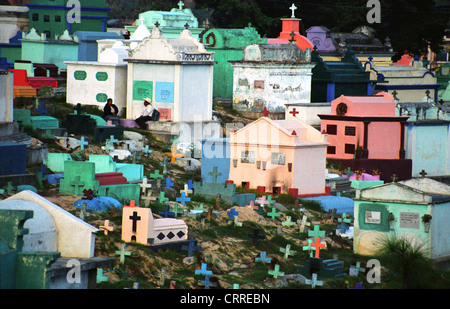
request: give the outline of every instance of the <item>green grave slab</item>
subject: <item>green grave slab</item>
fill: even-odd
[[[359,190],[367,188],[384,184],[384,181],[380,180],[361,181],[357,180],[351,180],[351,187]]]
[[[128,201],[133,200],[138,204],[140,200],[140,195],[141,189],[139,184],[119,184],[117,185],[103,185],[98,187],[98,195],[101,196],[111,197],[116,199],[119,201]]]
[[[64,162],[67,161],[73,161],[73,160],[70,154],[66,153],[48,153],[46,158],[45,158],[43,162],[46,167],[50,170],[55,173],[63,173],[64,171]]]
[[[31,122],[34,130],[39,129],[54,129],[59,128],[59,123],[58,119],[50,116],[31,116]]]
[[[86,161],[64,161],[64,178],[60,180],[60,186],[59,191],[60,193],[71,194],[82,196],[83,194],[83,190],[87,190],[92,189],[93,191],[97,190],[99,186],[99,182],[95,178],[95,163]]]

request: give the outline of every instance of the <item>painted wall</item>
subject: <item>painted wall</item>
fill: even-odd
[[[293,183],[291,188],[298,188],[298,192],[300,195],[315,194],[320,194],[325,193],[326,162],[326,153],[327,145],[320,145],[322,146],[310,147],[301,147],[296,149],[293,167]]]
[[[26,60],[30,61],[34,63],[46,63],[55,64],[60,70],[67,68],[65,61],[78,61],[78,44],[72,42],[44,41],[22,40],[22,60]]]
[[[311,71],[315,64],[304,64],[300,65],[253,63],[248,62],[246,63],[233,63],[234,70],[233,81],[233,107],[238,110],[260,111],[265,107],[272,112],[285,112],[285,104],[292,103],[309,103],[311,96],[311,79],[312,75]]]
[[[363,146],[364,138],[364,125],[362,122],[350,121],[343,121],[325,120],[321,120],[321,132],[325,131],[328,135],[327,140],[331,147],[335,147],[335,154],[329,151],[326,156],[329,158],[354,159],[354,153],[345,153],[345,145],[347,144],[356,146],[355,147],[356,150],[358,146]],[[346,135],[346,127],[355,127],[355,136]],[[336,126],[336,134],[332,134],[332,132],[326,129],[330,126]],[[370,149],[369,154],[370,156]],[[369,138],[370,141],[370,135]]]
[[[413,163],[412,168],[412,177],[418,177],[420,172],[424,169],[427,173],[427,176],[433,176],[446,175],[450,174],[450,123],[434,122],[435,123],[408,123],[406,126],[405,142],[406,158],[411,159]]]
[[[354,244],[354,252],[363,255],[367,255],[374,254],[380,245],[380,241],[385,237],[395,235],[398,237],[404,237],[418,244],[425,244],[425,248],[428,252],[428,256],[432,258],[437,258],[450,255],[450,241],[447,221],[448,222],[450,215],[450,203],[440,204],[432,206],[426,205],[409,204],[390,202],[372,202],[355,200]],[[432,214],[430,233],[425,232],[424,224],[420,218],[425,214]],[[406,226],[401,218],[406,213],[415,215],[415,218],[411,217],[411,222],[416,222]],[[380,213],[379,221],[374,215],[371,220],[378,221],[380,223],[369,223],[365,220],[370,220],[367,216],[366,212]],[[395,219],[394,223],[390,227],[388,217],[389,213],[392,213]]]
[[[222,175],[217,176],[217,182],[222,183],[229,179],[230,167],[230,150],[229,139],[220,138],[218,139],[212,139],[202,140],[201,174],[203,182],[212,182],[212,176],[208,174],[213,171],[214,167],[217,167],[217,172]]]
[[[71,104],[75,104],[79,103],[89,105],[98,105],[102,110],[106,103],[106,98],[112,98],[114,103],[119,108],[126,108],[127,93],[126,84],[127,68],[126,64],[120,65],[91,62],[69,62],[67,65],[67,102]]]
[[[400,123],[396,122],[371,122],[368,127],[368,141],[369,159],[400,159],[400,143],[401,127]]]
[[[14,73],[8,73],[10,74],[0,75],[0,122],[13,122],[13,109],[14,111],[13,104],[13,79]]]

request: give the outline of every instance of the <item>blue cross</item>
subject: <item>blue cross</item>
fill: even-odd
[[[234,217],[237,216],[238,216],[239,212],[235,210],[237,209],[233,208],[231,210],[227,212],[227,214],[231,220],[234,220]]]
[[[185,192],[183,192],[182,191],[181,196],[179,199],[177,196],[176,201],[178,202],[182,202],[180,203],[184,206],[186,201],[191,201],[191,198],[185,196]]]
[[[88,143],[89,142],[85,141],[85,137],[83,135],[81,138],[81,141],[77,141],[77,144],[81,145],[81,150],[84,150],[85,145],[88,145]]]
[[[48,172],[45,165],[43,164],[41,164],[40,171],[42,176],[46,176],[45,175],[50,173]]]
[[[266,253],[267,252],[263,251],[260,253],[260,257],[256,257],[255,260],[256,261],[260,261],[264,263],[269,263],[271,262],[271,258],[266,257]]]
[[[189,245],[187,246],[182,246],[182,250],[187,250],[188,252],[188,256],[191,257],[193,252],[196,251],[200,251],[201,249],[201,247],[195,245],[195,240],[191,239],[189,241]]]
[[[174,182],[172,182],[170,177],[167,177],[166,180],[166,187],[167,187],[169,188],[174,186]]]
[[[195,274],[197,275],[198,274],[207,276],[208,275],[212,275],[212,271],[208,270],[207,269],[207,265],[206,263],[202,263],[201,269],[199,270],[195,270]]]
[[[209,279],[210,277],[211,276],[207,275],[206,274],[205,279],[206,280],[199,282],[204,285],[205,289],[209,289],[209,285],[210,283]]]
[[[36,109],[37,113],[38,111],[41,117],[42,116],[45,114],[48,114],[49,112],[46,108],[45,104],[46,106],[45,102],[41,102],[39,108]]]
[[[188,189],[191,190],[194,188],[193,182],[190,178],[188,181]]]
[[[166,204],[165,211],[159,211],[159,214],[164,216],[164,218],[169,218],[167,217],[171,216],[175,217],[175,213],[173,212],[168,211],[170,210],[170,206]]]

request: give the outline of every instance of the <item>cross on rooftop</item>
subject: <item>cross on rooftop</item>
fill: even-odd
[[[289,113],[293,115],[294,117],[298,114],[300,113],[295,109],[297,108],[293,108]]]
[[[394,173],[391,177],[391,180],[396,183],[398,179],[398,176],[395,174]]]
[[[160,25],[158,21],[155,23],[155,25],[158,29]]]
[[[78,103],[74,109],[76,115],[81,115],[81,112],[83,108],[82,107],[80,103]]]
[[[421,178],[424,178],[427,174],[425,170],[423,170],[418,174],[421,175]]]
[[[268,111],[266,107],[264,107],[264,109],[260,112],[265,116],[263,117],[267,117],[270,112]]]
[[[185,4],[184,5],[183,1],[180,0],[178,4],[179,8],[179,10],[183,10],[183,8]]]
[[[297,8],[294,3],[293,3],[291,7],[289,8],[292,12],[291,18],[295,18],[295,12],[297,9]]]

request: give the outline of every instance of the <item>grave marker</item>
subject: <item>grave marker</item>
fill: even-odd
[[[256,245],[259,239],[260,240],[265,239],[265,235],[260,233],[259,229],[257,228],[255,228],[252,233],[249,233],[248,236],[253,239],[253,243]]]
[[[104,223],[104,225],[100,226],[99,229],[104,231],[104,235],[108,235],[108,232],[112,232],[114,229],[114,227],[110,225],[110,220],[105,220]]]
[[[170,205],[166,205],[165,207],[165,211],[159,211],[159,214],[164,216],[164,218],[169,218],[167,217],[171,216],[175,217],[177,215],[173,212],[168,211],[170,210]]]
[[[197,275],[198,274],[208,276],[208,275],[210,276],[212,275],[212,271],[211,270],[207,270],[207,265],[206,263],[202,263],[201,269],[199,269],[195,270],[195,274]]]
[[[346,233],[344,232],[348,229],[348,225],[351,224],[351,219],[346,217],[347,215],[348,214],[344,213],[342,214],[342,218],[338,218],[339,226],[338,224],[338,229],[339,229],[341,233]]]
[[[167,177],[166,180],[166,187],[169,188],[173,187],[174,186],[174,182],[172,182],[170,177]]]
[[[320,226],[318,225],[314,225],[314,227],[313,231],[308,231],[308,236],[311,237],[311,235],[314,239],[320,237],[325,237],[325,231],[320,231]]]
[[[169,198],[165,197],[165,193],[164,192],[160,192],[160,196],[158,198],[159,203],[163,204],[168,201],[169,201]]]
[[[109,281],[109,277],[103,275],[103,269],[101,268],[97,268],[97,272],[96,283],[98,284],[103,282],[107,282]]]
[[[308,250],[309,252],[310,257],[313,257],[313,253],[311,244],[312,242],[312,240],[310,239],[308,239],[308,244],[309,245],[305,246],[302,247],[303,251],[304,251]]]
[[[190,194],[193,193],[193,190],[189,189],[189,185],[188,184],[184,184],[184,190],[182,190],[181,189],[180,194],[183,194],[183,192],[186,197]]]
[[[273,219],[275,219],[275,217],[279,217],[280,215],[281,214],[276,212],[276,208],[273,207],[272,210],[272,212],[268,212],[267,215],[268,216],[272,218]]]
[[[151,152],[152,154],[152,150],[149,149],[149,145],[146,145],[145,147],[141,149],[141,152],[143,152],[145,157],[149,157],[148,156]]]
[[[80,145],[80,149],[83,150],[85,149],[85,145],[86,146],[89,144],[86,140],[85,142],[85,138],[86,137],[82,136],[80,141],[76,141],[78,142],[76,143]]]
[[[125,257],[127,256],[131,256],[131,251],[126,251],[126,245],[127,244],[123,243],[121,245],[121,250],[115,251],[115,254],[120,256],[120,263],[123,264],[125,263]]]
[[[283,221],[282,224],[283,226],[292,227],[290,226],[295,226],[296,224],[296,223],[291,221],[291,216],[287,216],[286,221]]]
[[[201,247],[195,245],[195,241],[194,239],[190,239],[189,241],[189,245],[187,246],[182,246],[182,250],[184,250],[188,251],[188,255],[189,257],[193,256],[193,252],[197,251],[201,251]]]
[[[315,288],[315,286],[321,286],[323,285],[323,281],[317,280],[317,273],[313,273],[312,275],[312,279],[310,280],[311,279],[306,279],[305,282],[306,284],[311,285],[312,288]]]
[[[231,220],[234,220],[234,217],[237,216],[238,216],[239,212],[235,210],[237,209],[233,208],[227,212],[227,214]]]
[[[276,264],[274,270],[270,270],[269,269],[268,274],[272,275],[276,280],[279,276],[284,276],[284,272],[280,272],[279,269],[280,271],[280,265]]]
[[[256,257],[255,260],[256,262],[259,261],[263,263],[267,263],[266,264],[271,262],[271,258],[270,258],[266,256],[266,252],[265,251],[261,251],[260,253],[260,257]]]
[[[307,216],[305,215],[303,215],[300,225],[300,227],[299,232],[303,233],[305,231],[305,227],[312,225],[308,222],[307,221]]]
[[[284,258],[287,259],[290,255],[292,256],[297,252],[290,250],[291,246],[290,244],[287,244],[285,248],[280,248],[280,252],[284,253]]]
[[[217,177],[222,175],[221,173],[217,172],[217,166],[215,166],[214,165],[213,170],[214,171],[207,173],[212,176],[212,181],[213,183],[217,183]]]
[[[187,197],[186,196],[185,192],[182,192],[181,195],[181,197],[177,197],[176,200],[176,201],[181,203],[184,207],[186,202],[191,201],[191,198]]]
[[[325,248],[325,244],[321,244],[320,242],[320,238],[318,236],[316,239],[316,243],[311,243],[311,246],[315,248],[315,258],[319,258],[319,254],[321,249]]]

